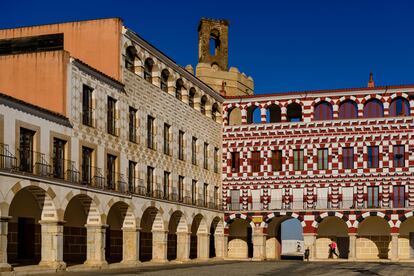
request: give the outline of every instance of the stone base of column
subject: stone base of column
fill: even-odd
[[[165,259],[153,259],[149,262],[159,264],[165,263],[168,263],[169,261]]]
[[[141,265],[141,262],[138,260],[128,260],[126,261],[121,261],[119,264],[127,266],[129,266],[133,267]]]
[[[0,272],[12,271],[10,270],[12,270],[12,266],[10,264],[6,263],[0,263]]]
[[[96,261],[88,260],[84,262],[84,265],[90,267],[96,268],[100,268],[108,266],[108,263],[105,261]]]
[[[65,270],[66,266],[66,263],[62,261],[41,261],[39,264],[40,267],[45,267],[54,269],[59,270]]]

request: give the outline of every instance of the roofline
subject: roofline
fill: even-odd
[[[61,114],[32,104],[0,92],[1,104],[21,111],[43,119],[59,124],[66,127],[73,128],[68,118]]]
[[[208,94],[219,102],[223,102],[224,98],[217,92],[201,80],[176,63],[176,62],[143,38],[136,33],[130,29],[126,27],[127,30],[125,34],[127,37],[136,42],[141,46],[150,52],[154,54],[161,60],[170,67],[181,74],[184,77],[195,82],[196,85],[203,90]]]
[[[404,84],[400,85],[378,86],[371,88],[366,87],[354,88],[344,88],[332,89],[312,90],[292,91],[261,94],[250,95],[232,96],[225,96],[225,100],[240,99],[250,99],[270,97],[281,96],[287,96],[298,95],[303,96],[304,93],[305,95],[312,94],[322,94],[331,92],[336,93],[341,92],[364,91],[386,90],[389,89],[399,89],[414,88],[414,84]]]
[[[111,19],[117,19],[123,22],[123,19],[120,17],[101,17],[103,18],[88,19],[78,20],[74,20],[58,22],[54,22],[41,24],[29,25],[15,27],[5,28],[0,28],[0,31],[6,30],[19,29],[26,28],[39,27],[51,25],[57,25],[64,24],[81,22],[94,21],[104,20]]]

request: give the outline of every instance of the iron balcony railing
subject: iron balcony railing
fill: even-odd
[[[11,153],[7,144],[4,144],[0,143],[0,169],[5,169],[12,170],[17,169],[17,158],[13,155]]]
[[[101,169],[93,166],[90,166],[86,164],[82,164],[81,175],[81,184],[85,185],[86,186],[91,186],[102,189],[105,189],[105,177],[104,177]]]

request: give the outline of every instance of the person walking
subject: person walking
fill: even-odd
[[[333,254],[334,255],[337,257],[339,257],[337,253],[336,254],[337,243],[333,240],[335,239],[331,239],[331,243],[329,245],[329,258],[333,258]]]

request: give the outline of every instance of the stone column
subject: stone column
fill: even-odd
[[[352,260],[352,261],[356,260],[356,233],[349,233],[349,251],[348,260]]]
[[[105,244],[106,231],[107,225],[85,225],[87,232],[87,260],[85,261],[85,265],[95,267],[99,267],[107,265],[105,258],[105,249],[106,245]]]
[[[39,265],[53,268],[57,270],[62,270],[66,268],[66,265],[63,260],[63,222],[59,221],[47,221],[41,220],[39,222],[41,226],[41,260]]]
[[[152,240],[153,238],[152,245],[153,243],[152,252],[152,262],[158,262],[160,263],[167,262],[167,248],[168,232],[163,230],[152,230]]]
[[[207,233],[197,233],[197,258],[201,260],[205,260],[209,258],[209,234]]]
[[[399,233],[391,233],[391,247],[390,254],[389,256],[390,260],[394,261],[398,261],[399,259],[399,252],[398,245]]]
[[[218,258],[222,259],[227,256],[227,236],[226,236],[222,234],[215,234],[214,238],[215,244],[215,248],[216,258]]]
[[[177,232],[177,256],[176,260],[179,261],[189,261],[190,247],[190,241],[191,233],[189,232]]]
[[[266,258],[266,236],[265,229],[263,228],[254,228],[253,231],[252,239],[253,243],[253,260],[258,260],[256,261],[265,260]]]
[[[9,271],[11,270],[11,266],[7,261],[7,243],[8,225],[8,221],[12,218],[10,217],[0,217],[0,272],[3,271]]]
[[[316,259],[316,234],[314,233],[304,233],[304,241],[305,251],[308,247],[309,249],[309,260],[312,260]]]
[[[139,263],[139,229],[135,228],[122,228],[123,236],[123,258],[122,263],[125,264],[131,265],[135,265]]]

